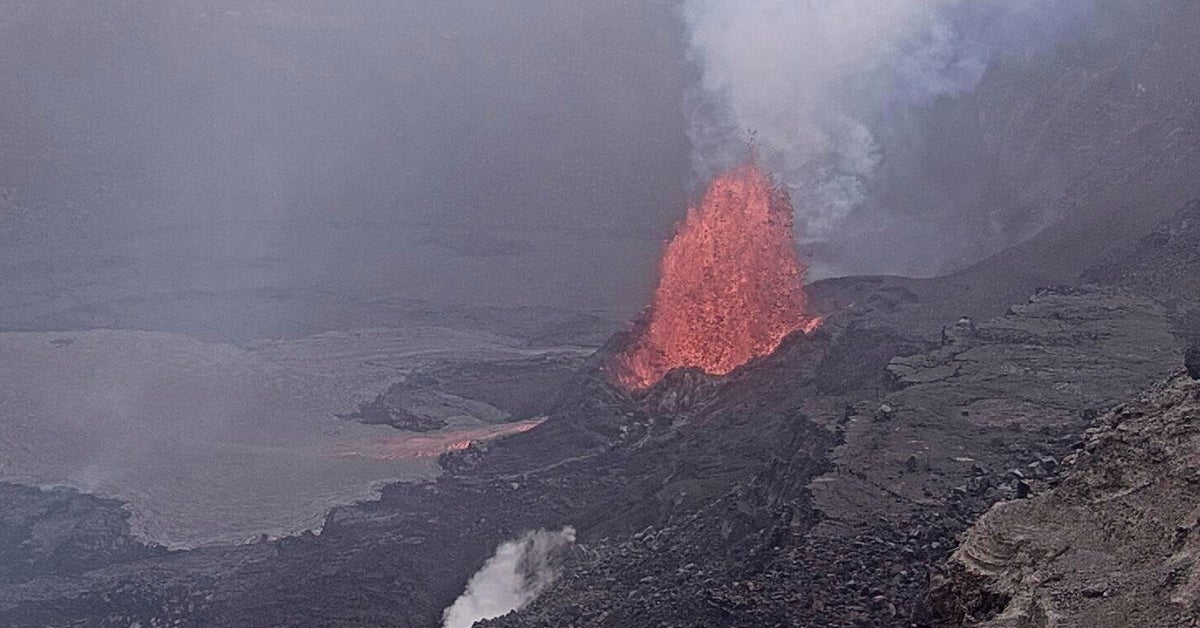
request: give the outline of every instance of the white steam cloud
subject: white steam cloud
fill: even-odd
[[[802,235],[817,240],[833,234],[844,217],[864,200],[869,180],[885,155],[878,139],[892,112],[928,104],[940,97],[954,97],[974,90],[994,56],[1007,51],[1028,51],[1049,41],[1064,24],[1074,23],[1092,0],[686,0],[684,14],[690,37],[690,53],[701,74],[700,84],[685,101],[697,173],[703,179],[745,157],[747,133],[753,133],[760,160],[792,189]]]
[[[570,526],[558,531],[539,530],[527,533],[518,539],[500,544],[496,552],[470,580],[464,593],[443,612],[443,628],[468,628],[477,621],[501,616],[528,604],[557,578],[558,572],[553,561],[560,551],[575,541],[575,530]]]

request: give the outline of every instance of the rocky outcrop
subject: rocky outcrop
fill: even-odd
[[[941,336],[911,337],[879,321],[872,306],[833,312],[817,333],[789,338],[779,350],[721,379],[681,370],[646,392],[631,394],[609,387],[596,355],[535,430],[443,457],[444,475],[430,484],[389,486],[378,501],[335,509],[320,534],[142,559],[23,586],[0,586],[0,624],[39,626],[98,620],[212,626],[334,625],[432,626],[499,543],[534,528],[576,527],[579,548],[560,579],[528,608],[495,622],[497,626],[611,625],[841,626],[904,625],[921,619],[913,603],[925,591],[928,570],[951,554],[956,536],[992,503],[1044,491],[1096,407],[1104,407],[1176,369],[1180,359],[1164,308],[1151,299],[1105,288],[1044,290],[995,320],[953,322]],[[918,296],[898,307],[923,307]]]
[[[0,571],[0,584],[23,583],[45,575],[67,576],[110,565],[126,563],[167,554],[165,548],[144,544],[130,535],[129,514],[118,501],[82,494],[68,487],[41,489],[0,482]]]
[[[578,349],[533,350],[522,356],[517,352],[495,359],[483,359],[478,354],[466,359],[450,360],[417,367],[370,402],[360,404],[354,412],[341,416],[346,419],[369,424],[381,424],[412,432],[435,432],[453,424],[492,424],[529,419],[549,412],[557,399],[557,392],[562,390],[585,362],[589,354]]]
[[[1098,418],[1074,453],[1064,459],[1065,470],[1061,483],[1030,499],[998,503],[967,531],[945,570],[940,575],[930,600],[942,625],[967,625],[994,628],[1057,627],[1200,626],[1200,384],[1185,376],[1176,376]]]
[[[1063,461],[1076,449],[1100,459],[1111,450],[1078,438],[1100,413],[1178,369],[1188,311],[1196,311],[1196,293],[1187,291],[1188,274],[1175,271],[1160,295],[1140,290],[1130,267],[1115,268],[1101,286],[1043,289],[1004,312],[990,284],[943,280],[846,279],[813,286],[813,304],[826,319],[816,333],[788,338],[777,351],[721,378],[677,370],[647,392],[625,393],[610,386],[601,366],[623,340],[618,335],[565,384],[552,401],[513,386],[510,372],[437,371],[429,382],[388,391],[378,407],[429,410],[426,387],[441,393],[436,417],[459,411],[443,400],[469,396],[516,416],[530,399],[550,417],[534,430],[442,457],[443,475],[434,483],[388,486],[379,500],[333,510],[320,534],[168,554],[105,554],[105,543],[72,545],[83,567],[19,582],[0,582],[0,624],[15,626],[77,625],[295,626],[433,626],[498,544],[531,529],[576,527],[579,544],[559,580],[527,608],[493,622],[497,626],[856,626],[951,625],[1002,618],[1019,611],[1034,619],[1064,597],[1041,598],[1025,577],[1064,545],[1028,552],[993,512],[956,552],[957,540],[997,500],[1021,505],[1057,489]],[[1168,255],[1128,256],[1149,273],[1175,268],[1171,255],[1190,260],[1187,247],[1171,245]],[[1103,558],[1080,554],[1077,569],[1112,569]],[[937,595],[926,596],[931,574],[953,553],[957,560],[937,573]],[[485,396],[466,395],[462,382],[489,382]],[[553,363],[539,373],[559,378],[563,371]],[[1089,588],[1084,600],[1108,599]],[[1103,432],[1133,437],[1115,426]]]
[[[702,501],[634,534],[583,539],[586,555],[566,566],[563,577],[528,608],[488,625],[510,627],[581,625],[890,626],[925,621],[924,609],[913,603],[925,590],[928,572],[953,551],[956,536],[994,502],[1028,496],[1054,483],[1059,463],[1095,414],[1089,408],[1109,405],[1169,372],[1178,357],[1164,308],[1145,298],[1113,290],[1060,289],[1043,291],[993,321],[953,320],[938,340],[925,343],[870,326],[871,315],[841,314],[829,319],[827,329],[721,381],[679,373],[641,398],[648,416],[685,420],[691,439],[726,420],[716,411],[736,398],[755,399],[758,407],[792,407],[797,419],[825,426],[840,442],[821,457],[788,458],[798,444],[786,445],[743,486],[730,487],[706,506]],[[748,429],[781,440],[780,428],[756,422],[763,414],[738,420]],[[813,389],[798,378],[800,365],[812,363]],[[801,392],[780,406],[785,381]],[[1005,601],[997,597],[979,601],[980,608]]]
[[[1084,273],[1085,280],[1108,285],[1115,285],[1144,294],[1160,296],[1200,294],[1200,278],[1195,271],[1200,263],[1200,198],[1187,203],[1132,246],[1109,255],[1106,260]]]

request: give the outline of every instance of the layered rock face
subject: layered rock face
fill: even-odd
[[[998,503],[971,528],[951,559],[947,573],[933,595],[947,625],[977,625],[992,628],[1130,626],[1195,626],[1200,618],[1200,383],[1180,374],[1156,386],[1142,396],[1103,415],[1088,429],[1080,450],[1064,459],[1065,473],[1060,485],[1031,499]]]

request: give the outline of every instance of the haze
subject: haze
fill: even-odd
[[[570,4],[543,2],[174,2],[6,0],[0,19],[0,231],[4,283],[0,327],[11,329],[114,327],[164,329],[236,340],[333,328],[352,300],[395,296],[423,307],[540,305],[594,311],[617,324],[647,302],[661,245],[704,180],[695,167],[711,154],[698,124],[709,119],[725,153],[741,151],[751,129],[798,198],[798,223],[816,278],[855,271],[927,275],[963,266],[1043,228],[1070,162],[1049,170],[1027,200],[1001,210],[987,199],[988,177],[949,177],[935,167],[940,155],[977,152],[986,139],[960,121],[988,104],[962,102],[953,116],[954,138],[931,147],[953,100],[974,88],[987,64],[1017,50],[1029,64],[1072,37],[1090,15],[1081,1],[1054,12],[1037,2],[966,9],[953,2],[911,2],[883,15],[844,1],[822,8],[747,6],[745,14],[776,13],[775,27],[766,28],[734,7],[701,2],[617,2]],[[858,117],[873,154],[855,157],[820,112],[847,100],[829,81],[862,72],[875,77],[855,94],[892,90]],[[787,25],[817,24],[835,50],[794,48]],[[847,56],[857,40],[891,41],[903,55],[895,60],[875,47]],[[816,138],[791,158],[779,142]],[[715,120],[721,102],[752,103]],[[778,59],[743,72],[756,58]],[[840,13],[870,18],[837,22]]]

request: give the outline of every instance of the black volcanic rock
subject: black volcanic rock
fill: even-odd
[[[1190,346],[1185,355],[1185,367],[1189,376],[1200,381],[1200,344]]]
[[[351,413],[339,416],[345,419],[372,425],[388,425],[397,429],[418,432],[433,432],[444,428],[449,424],[445,421],[437,418],[415,413],[402,406],[389,404],[389,397],[395,396],[394,392],[400,385],[393,385],[391,389],[380,395],[370,402],[359,404],[358,408]]]
[[[929,598],[933,624],[941,626],[979,625],[995,628],[1054,624],[1066,628],[1116,625],[1129,626],[1195,626],[1200,614],[1200,590],[1196,587],[1200,556],[1200,472],[1200,431],[1195,418],[1200,415],[1200,387],[1186,377],[1174,377],[1099,418],[1087,432],[1085,448],[1063,460],[1067,470],[1059,486],[1031,499],[997,504],[969,529],[946,569],[934,578],[935,586]]]
[[[1175,295],[1191,296],[1200,294],[1200,277],[1194,271],[1200,264],[1200,200],[1192,200],[1176,211],[1174,215],[1163,220],[1149,233],[1132,246],[1112,253],[1101,263],[1085,272],[1083,278],[1097,283],[1120,286],[1131,291],[1164,297]]]
[[[143,544],[130,534],[129,515],[118,501],[82,494],[68,487],[41,489],[0,482],[0,584],[25,582],[36,577],[49,575],[68,576],[103,567],[165,555],[165,548]]]
[[[35,596],[28,587],[0,585],[0,624],[15,627],[113,622],[218,626],[433,626],[497,545],[534,528],[576,527],[580,554],[564,566],[562,579],[521,612],[495,621],[502,626],[617,625],[827,626],[908,625],[915,618],[928,571],[951,554],[956,536],[996,500],[1017,498],[1020,487],[1004,471],[1039,463],[1039,479],[1028,480],[1036,497],[1052,474],[1044,460],[1063,460],[1090,419],[1081,409],[1107,405],[1178,368],[1178,354],[1165,308],[1153,300],[1105,289],[1045,290],[951,343],[909,337],[860,310],[833,313],[817,333],[790,337],[776,352],[719,379],[681,370],[649,390],[632,395],[608,385],[601,352],[572,380],[539,428],[443,457],[444,474],[435,483],[390,485],[378,500],[332,510],[320,535],[147,557],[69,576]],[[892,408],[890,421],[872,420],[883,404]]]
[[[960,319],[956,313],[918,334],[895,323],[894,313],[917,317],[924,302],[905,298],[871,306],[870,290],[892,291],[887,282],[838,282],[854,293],[828,296],[843,308],[829,313],[817,333],[789,337],[778,351],[720,378],[679,370],[649,390],[633,394],[611,387],[601,366],[619,338],[590,360],[556,396],[545,423],[527,432],[442,457],[443,474],[435,483],[390,485],[378,500],[332,510],[319,535],[169,554],[105,553],[129,541],[74,544],[77,570],[58,575],[51,588],[0,582],[0,624],[7,626],[169,624],[211,626],[429,626],[436,622],[499,543],[533,529],[573,525],[578,531],[579,553],[564,566],[562,578],[523,611],[495,620],[497,626],[619,625],[825,626],[908,625],[920,619],[929,573],[953,552],[958,535],[995,501],[1016,499],[1028,485],[1035,502],[1056,483],[1059,465],[1046,462],[1066,458],[1095,413],[1178,369],[1180,354],[1168,304],[1118,286],[1045,290],[943,343],[935,331]],[[981,599],[973,607],[994,608],[1000,600]],[[890,420],[873,420],[886,404]]]
[[[1057,232],[953,276],[934,280],[856,276],[810,285],[810,306],[825,319],[817,333],[789,338],[778,351],[721,378],[680,370],[649,390],[634,394],[612,388],[601,367],[624,339],[619,335],[563,384],[517,388],[509,371],[451,370],[383,395],[374,417],[392,421],[391,408],[425,410],[429,391],[461,396],[459,381],[490,382],[485,403],[510,413],[543,412],[550,418],[528,432],[445,456],[437,482],[387,486],[379,499],[330,511],[320,534],[168,554],[138,546],[106,503],[95,535],[85,501],[60,502],[51,521],[79,521],[85,524],[36,529],[24,515],[0,530],[0,548],[33,569],[0,585],[0,625],[363,626],[432,626],[500,543],[535,528],[576,527],[579,541],[560,578],[526,609],[492,621],[491,626],[907,626],[947,616],[917,602],[977,517],[999,501],[1044,508],[1057,483],[1074,446],[1089,455],[1114,451],[1082,433],[1101,410],[1178,369],[1181,339],[1200,330],[1196,204],[1188,204],[1165,223],[1121,230],[1129,250],[1109,252],[1112,230],[1084,215]],[[940,598],[978,617],[991,617],[1018,596],[990,587],[984,594]],[[1084,277],[1100,288],[1041,290],[1028,297],[1047,275],[1064,282],[1097,259],[1109,261]],[[1080,581],[1080,597],[1103,603],[1104,591]],[[1095,175],[1108,179],[1125,164],[1109,163]],[[1104,462],[1109,479],[1122,480],[1122,466]],[[1156,224],[1158,218],[1123,211],[1113,214]],[[540,373],[558,379],[564,372],[552,364]],[[1183,190],[1160,211],[1196,194]],[[1124,433],[1119,425],[1105,430],[1118,444]]]
[[[962,116],[1006,157],[979,199],[986,205],[1012,205],[1014,192],[1042,189],[1019,205],[1056,207],[1066,218],[1018,247],[947,278],[853,277],[810,285],[810,306],[826,319],[818,333],[789,339],[777,352],[720,379],[680,370],[644,394],[628,394],[607,384],[601,353],[538,410],[550,416],[539,428],[442,457],[443,475],[432,483],[389,485],[378,499],[330,511],[320,534],[173,553],[142,547],[129,534],[118,504],[21,489],[1,493],[0,543],[0,626],[433,626],[499,544],[531,529],[576,526],[579,541],[560,578],[527,608],[492,622],[492,626],[904,626],[989,621],[1014,602],[1039,601],[1017,611],[1091,614],[1090,625],[1179,625],[1196,616],[1196,548],[1195,504],[1195,402],[1195,383],[1180,377],[1145,403],[1097,414],[1179,368],[1181,339],[1200,331],[1199,204],[1189,204],[1154,231],[1153,224],[1199,193],[1194,29],[1200,8],[1193,0],[1150,0],[1127,9],[1152,25],[1135,45],[1065,49],[1078,58],[1027,78],[1052,88],[1033,100],[1013,60],[971,100],[987,104],[986,116]],[[484,402],[499,408],[530,398],[500,372]],[[387,408],[427,404],[400,386],[375,416],[392,420]],[[1039,290],[1044,283],[1070,282],[1100,261],[1083,279],[1101,288]],[[1046,168],[1047,156],[1062,149],[1077,169]],[[1104,544],[1113,533],[1134,536],[1127,549]],[[947,580],[939,595],[927,595],[931,574]],[[445,373],[438,386],[452,386],[459,373]],[[511,253],[503,243],[485,254]],[[1042,184],[1026,186],[1032,169]]]
[[[394,384],[370,402],[360,404],[356,410],[341,417],[363,423],[389,425],[397,429],[418,432],[431,432],[445,428],[453,418],[469,417],[485,423],[499,423],[544,415],[550,411],[557,398],[553,391],[562,391],[588,359],[584,353],[557,351],[525,357],[477,362],[438,364],[407,374],[403,381]]]
[[[580,625],[656,626],[660,625],[813,626],[908,625],[916,619],[927,573],[954,550],[955,536],[996,500],[1037,495],[1087,423],[1083,413],[1065,416],[1062,410],[1084,399],[1113,403],[1117,391],[1131,392],[1172,370],[1172,338],[1165,309],[1148,299],[1101,290],[1043,290],[1005,316],[981,323],[953,343],[920,342],[833,315],[821,333],[790,340],[779,352],[721,379],[671,378],[665,384],[682,386],[683,405],[662,404],[674,391],[658,389],[643,397],[648,417],[672,409],[672,423],[683,425],[676,446],[689,447],[697,438],[727,439],[736,425],[755,434],[742,434],[728,445],[777,442],[749,481],[696,501],[684,500],[671,516],[636,533],[585,538],[589,560],[567,565],[562,578],[526,609],[487,624],[508,627]],[[825,453],[791,437],[769,418],[784,407],[799,430],[805,422],[822,426],[841,443]],[[889,421],[873,420],[884,405],[891,409]],[[704,464],[685,453],[677,461]],[[1028,469],[1009,476],[1004,469]]]

